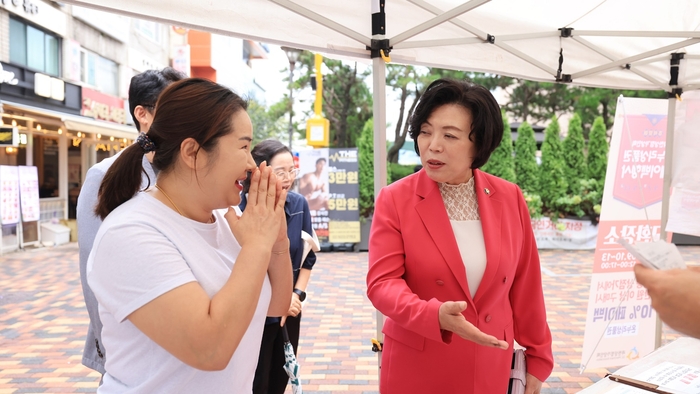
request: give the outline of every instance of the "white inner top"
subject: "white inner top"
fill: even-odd
[[[476,196],[474,176],[465,183],[457,185],[450,185],[442,183],[438,184],[448,215],[466,272],[467,281],[471,297],[473,298],[483,277],[487,263],[485,245],[478,207],[478,200]]]

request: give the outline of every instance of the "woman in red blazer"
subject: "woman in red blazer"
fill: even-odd
[[[526,204],[519,188],[513,184],[479,170],[502,139],[503,125],[499,106],[489,91],[483,87],[460,81],[436,80],[426,90],[410,119],[410,131],[424,169],[383,189],[377,197],[369,244],[368,298],[386,318],[383,329],[385,337],[381,363],[380,392],[384,394],[401,393],[505,394],[508,386],[514,340],[527,349],[527,394],[536,394],[553,369],[552,340],[546,317],[538,253]]]

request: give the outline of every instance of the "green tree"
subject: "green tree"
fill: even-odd
[[[323,62],[330,72],[323,76],[323,109],[324,115],[330,122],[330,133],[329,138],[331,147],[357,147],[357,141],[366,121],[372,118],[373,102],[371,93],[365,81],[371,70],[359,71],[357,63],[349,63],[324,57]],[[301,76],[294,81],[295,88],[305,88],[310,86],[312,77],[315,71],[314,64],[314,54],[305,50],[300,57]],[[308,113],[312,113],[312,108]]]
[[[596,180],[601,187],[604,183],[607,166],[608,149],[609,151],[605,125],[602,117],[597,117],[593,123],[589,137],[587,160],[588,177]]]
[[[489,173],[514,183],[516,182],[515,165],[513,155],[513,145],[509,123],[505,113],[502,114],[504,127],[503,138],[498,146],[491,155],[487,163],[483,166],[482,170]]]
[[[587,179],[587,172],[584,151],[585,144],[581,122],[581,118],[578,114],[574,114],[569,122],[568,133],[562,144],[564,163],[564,171],[568,185],[567,192],[571,194],[577,194],[579,187],[579,181]]]
[[[361,218],[369,218],[373,215],[374,205],[374,154],[373,131],[373,118],[365,123],[358,141],[359,190],[360,194],[359,208]]]
[[[560,127],[557,117],[552,117],[551,122],[545,130],[545,137],[541,149],[542,158],[539,175],[540,175],[540,194],[543,205],[543,211],[556,215],[556,200],[566,195],[567,189],[567,182],[565,177],[560,136]]]
[[[413,112],[421,94],[422,86],[419,82],[420,77],[415,67],[395,64],[388,64],[387,69],[386,83],[388,87],[398,92],[399,108],[399,115],[395,125],[394,136],[394,142],[390,147],[387,154],[387,161],[390,163],[398,163],[399,152],[404,144],[407,137],[409,126],[407,119],[409,114]],[[406,105],[409,100],[411,104],[407,115],[406,110]]]
[[[279,102],[274,104],[268,108],[254,100],[249,101],[247,113],[250,117],[253,127],[253,137],[254,143],[270,138],[283,141],[287,141],[288,135],[288,125],[284,118],[288,107],[286,97]]]
[[[539,179],[538,168],[535,156],[537,148],[533,128],[527,122],[523,122],[518,129],[518,137],[515,144],[515,168],[517,183],[522,190],[532,195],[539,195]]]
[[[666,92],[662,90],[651,91],[649,90],[623,90],[599,88],[577,87],[572,87],[573,103],[571,110],[574,110],[581,115],[581,119],[584,130],[590,127],[594,121],[598,116],[602,117],[606,130],[612,127],[613,118],[616,110],[617,101],[619,96],[629,97],[650,98],[666,98]]]

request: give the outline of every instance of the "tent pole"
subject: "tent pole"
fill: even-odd
[[[676,97],[674,93],[669,93],[667,117],[667,129],[664,159],[664,173],[660,229],[661,227],[660,238],[667,241],[667,234],[666,227],[668,220],[669,212],[669,208],[673,171],[673,153],[675,125]],[[657,312],[656,318],[655,343],[655,350],[662,346],[662,332],[663,326],[661,320]]]
[[[374,161],[374,191],[375,201],[381,189],[387,185],[387,158],[386,135],[386,67],[384,59],[380,56],[372,54],[373,95]],[[372,0],[372,42],[386,39],[386,18],[384,8],[385,0]],[[383,313],[376,310],[376,339],[383,344],[383,336],[382,332],[384,319]],[[381,376],[381,358],[382,352],[378,350],[378,375]]]

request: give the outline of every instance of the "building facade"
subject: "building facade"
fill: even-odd
[[[43,0],[2,0],[0,6],[0,104],[3,130],[12,130],[18,137],[14,144],[0,148],[0,165],[37,167],[41,215],[38,221],[2,226],[3,248],[40,240],[40,225],[44,222],[75,218],[77,199],[87,170],[98,161],[115,154],[134,141],[137,134],[128,110],[128,84],[133,75],[150,68],[160,68],[170,65],[170,41],[169,26]]]

